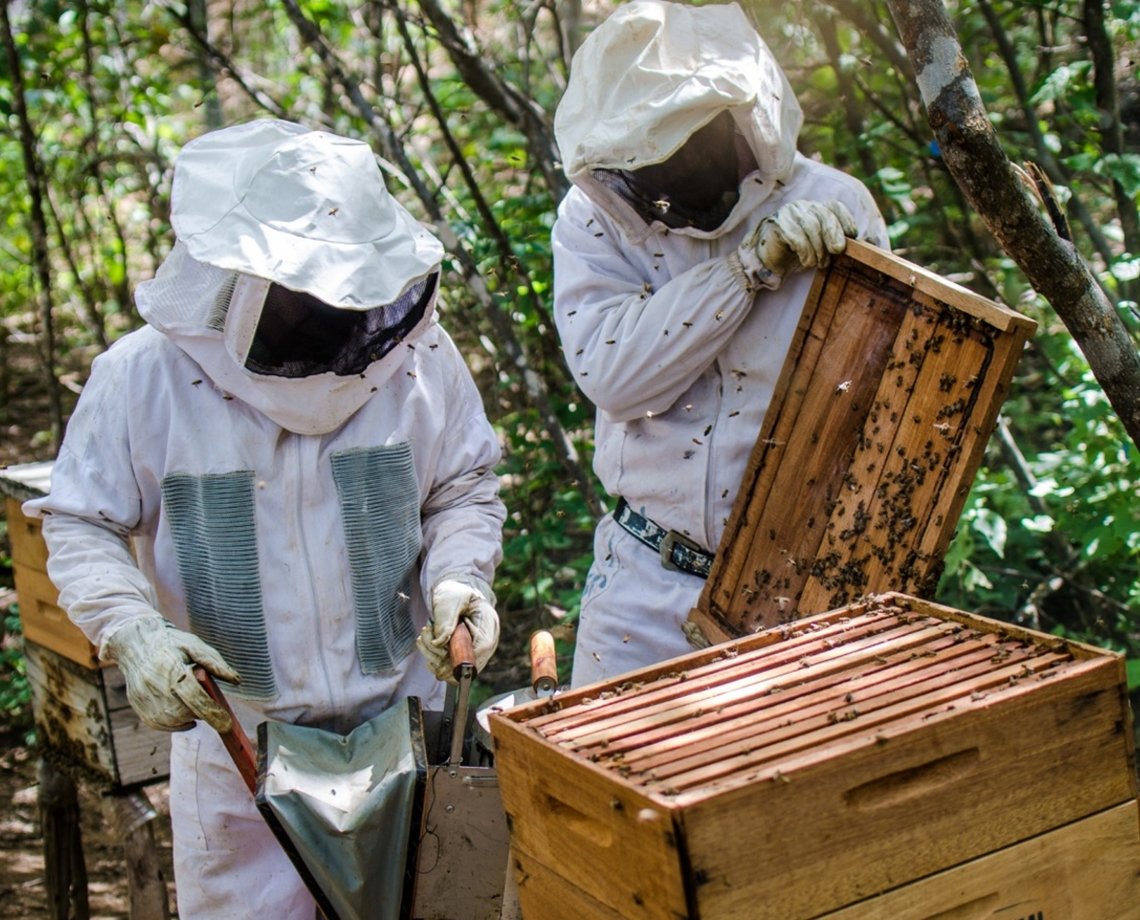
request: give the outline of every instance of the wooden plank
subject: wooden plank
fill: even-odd
[[[718,681],[727,666],[745,668],[788,659],[852,635],[862,635],[864,629],[885,628],[898,621],[877,607],[874,613],[852,608],[840,613],[831,612],[799,621],[793,625],[762,632],[735,642],[682,656],[626,674],[619,683],[608,682],[558,694],[556,701],[534,703],[512,710],[513,718],[545,731],[592,722],[601,716],[642,706],[647,700],[664,699],[688,693],[705,681]],[[642,688],[652,683],[652,697],[642,696]]]
[[[869,398],[891,358],[896,332],[909,302],[895,291],[878,291],[857,274],[832,272],[817,309],[804,313],[810,328],[787,357],[777,392],[784,393],[766,416],[736,502],[745,510],[731,516],[716,556],[722,568],[713,572],[706,590],[714,613],[733,625],[727,635],[742,635],[792,618],[793,610],[821,540],[824,525],[849,476],[850,459],[862,437],[863,423],[871,407]]]
[[[1130,802],[905,886],[825,915],[821,920],[1016,920],[1028,918],[1075,920],[1134,920],[1140,910],[1140,840],[1137,802]]]
[[[59,653],[84,666],[98,667],[96,650],[58,605],[58,591],[47,574],[48,550],[43,540],[41,522],[23,515],[20,501],[10,496],[4,501],[13,561],[14,578],[20,607],[21,626],[24,636],[34,642]]]
[[[99,669],[86,668],[51,649],[25,639],[25,656],[39,743],[51,752],[52,757],[116,792],[165,779],[169,774],[170,734],[146,727],[127,703],[123,676],[114,665]]]
[[[896,628],[888,632],[878,631],[866,638],[857,635],[847,641],[822,639],[799,647],[785,662],[741,661],[737,658],[717,669],[702,669],[703,674],[689,674],[685,680],[667,684],[664,688],[646,688],[614,699],[592,710],[589,718],[555,720],[531,727],[541,728],[544,736],[556,741],[588,746],[591,735],[607,732],[650,719],[656,711],[664,711],[666,718],[680,718],[705,705],[725,701],[738,689],[751,693],[768,693],[773,687],[784,685],[782,679],[793,673],[800,682],[824,677],[836,670],[849,670],[860,655],[870,658],[897,650],[903,651],[924,644],[930,637],[919,625]],[[844,657],[843,663],[836,662],[835,657]]]
[[[44,861],[44,884],[49,918],[56,920],[89,917],[88,876],[83,852],[78,790],[74,777],[49,758],[41,757],[38,766],[38,794]]]
[[[1031,691],[938,715],[920,732],[913,723],[870,733],[842,748],[819,748],[761,771],[746,785],[685,800],[683,823],[693,872],[708,882],[699,888],[699,913],[706,918],[750,917],[789,920],[816,916],[1135,799],[1135,775],[1125,768],[1128,739],[1122,736],[1123,693],[1107,660],[1104,667],[1087,666],[1076,678],[1043,682]]]
[[[686,878],[677,868],[684,861],[671,812],[592,764],[570,761],[532,732],[497,713],[490,717],[503,804],[512,825],[511,849],[545,867],[557,867],[557,875],[574,881],[584,895],[621,916],[631,918],[683,918],[691,915],[685,889]],[[520,899],[525,916],[545,919],[551,915],[528,907],[536,896],[520,878]]]
[[[1030,660],[973,678],[964,684],[944,675],[879,699],[868,699],[858,706],[837,707],[819,714],[812,712],[798,722],[790,720],[766,739],[749,738],[698,752],[679,760],[655,765],[651,775],[654,788],[681,790],[693,789],[706,794],[710,784],[750,778],[761,765],[786,762],[786,758],[801,751],[826,748],[851,737],[862,737],[877,728],[966,707],[976,698],[1006,689],[1010,681],[1047,676],[1041,672],[1056,662]],[[949,688],[939,686],[953,680]]]
[[[46,573],[30,568],[14,560],[13,569],[20,609],[21,627],[25,638],[57,653],[85,667],[100,667],[95,648],[58,605],[58,593]]]
[[[119,780],[99,671],[83,668],[67,658],[26,639],[24,644],[27,673],[39,743],[89,778],[111,786],[116,786]]]
[[[492,716],[497,762],[515,846],[534,868],[531,898],[539,917],[554,916],[568,903],[579,916],[683,916],[714,920],[807,920],[872,898],[1136,800],[1137,786],[1122,659],[1120,655],[891,592],[610,681]],[[948,915],[927,902],[929,920],[968,920],[970,907],[951,902]],[[634,813],[669,831],[665,842],[628,817]],[[563,893],[566,886],[580,888],[585,901]],[[592,898],[609,913],[589,914]]]
[[[552,868],[525,853],[520,852],[515,855],[515,870],[518,880],[518,902],[523,918],[537,918],[541,920],[622,920],[629,914],[622,914],[585,893],[580,886],[566,879]]]
[[[679,700],[648,704],[620,719],[600,719],[573,733],[542,733],[553,741],[581,750],[603,743],[609,753],[616,740],[657,728],[683,723],[687,726],[708,711],[722,712],[727,708],[738,708],[743,718],[753,725],[762,724],[763,720],[778,718],[792,699],[801,707],[807,704],[805,694],[842,697],[846,690],[855,689],[850,682],[859,668],[900,658],[911,661],[920,653],[926,656],[933,638],[929,631],[916,630],[895,639],[841,646],[816,659],[805,657],[785,666],[747,673],[734,679],[714,683],[707,689],[698,689]],[[936,654],[932,652],[919,662],[926,665]],[[835,690],[837,684],[848,684],[845,689]],[[647,701],[651,694],[642,695]]]
[[[1119,665],[1119,673],[1122,685],[1126,685],[1123,654],[1114,650],[1067,638],[1063,639],[1035,630],[979,614],[959,610],[927,599],[923,599],[897,592],[887,592],[866,597],[859,603],[822,616],[818,615],[804,620],[805,624],[815,624],[846,611],[857,612],[876,609],[882,606],[896,607],[905,612],[917,616],[929,616],[961,624],[972,629],[993,633],[998,636],[1036,645],[1041,648],[1072,655],[1075,660],[1116,660]]]
[[[10,497],[6,501],[6,517],[12,557],[28,567],[43,573],[47,572],[47,548],[42,537],[42,526],[39,520],[25,516],[22,511],[20,502]]]
[[[1038,325],[1032,319],[1000,305],[957,284],[879,248],[858,240],[847,240],[847,255],[915,290],[940,299],[966,314],[983,320],[1002,332],[1019,332],[1026,337],[1032,335]]]
[[[733,724],[759,717],[769,720],[797,715],[804,697],[820,688],[842,687],[843,693],[841,700],[848,704],[862,701],[866,696],[896,686],[901,682],[917,680],[923,672],[914,670],[912,661],[903,653],[878,665],[852,673],[839,672],[821,682],[813,682],[811,686],[790,684],[786,687],[775,683],[765,691],[765,695],[779,694],[767,709],[756,707],[751,699],[735,704],[717,705],[711,712],[691,715],[682,726],[667,724],[660,728],[645,730],[636,735],[624,735],[619,739],[609,738],[604,745],[606,757],[625,756],[634,750],[639,758],[704,742],[708,739],[726,740],[736,729]],[[931,667],[941,662],[941,654],[948,650],[965,667],[987,652],[969,652],[949,639],[950,647],[939,654],[939,662],[932,662]],[[873,677],[878,679],[874,684],[868,683]]]
[[[101,670],[102,685],[120,788],[127,789],[163,780],[168,777],[170,765],[171,733],[154,730],[142,722],[127,700],[125,680],[117,665],[108,665]]]
[[[622,764],[632,774],[650,770],[659,779],[680,771],[683,763],[692,767],[712,763],[720,770],[727,768],[729,759],[745,752],[744,769],[751,769],[753,764],[778,757],[789,751],[788,743],[799,749],[865,730],[869,723],[886,721],[979,692],[973,678],[984,675],[991,686],[999,686],[1006,676],[993,673],[986,663],[978,662],[950,675],[924,663],[907,670],[894,680],[868,688],[849,683],[833,692],[819,692],[787,699],[781,694],[781,703],[759,717],[751,714],[732,725],[718,724],[715,729],[697,733],[688,730],[656,745],[642,744],[622,755]],[[937,698],[931,694],[949,684],[950,690]],[[614,757],[613,745],[606,745],[605,758]],[[1020,674],[1020,669],[1012,666],[1005,674]]]
[[[954,529],[945,526],[947,520],[956,522],[1005,393],[1008,350],[995,341],[993,330],[967,321],[917,294],[899,330],[893,369],[880,382],[864,434],[850,462],[850,475],[828,524],[794,612],[816,612],[842,605],[872,590],[891,589],[922,595],[933,593],[941,559]]]

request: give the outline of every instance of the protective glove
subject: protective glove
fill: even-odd
[[[233,721],[225,710],[212,700],[193,675],[192,666],[199,664],[216,677],[234,683],[240,682],[240,677],[226,662],[218,651],[194,635],[175,628],[159,616],[142,616],[128,622],[113,633],[104,645],[104,657],[117,664],[124,675],[129,703],[145,724],[159,731],[179,731],[191,728],[195,719],[201,719],[220,732],[228,732]]]
[[[754,285],[776,290],[788,272],[825,266],[832,255],[842,252],[846,245],[846,236],[855,237],[858,229],[849,210],[841,201],[833,200],[823,202],[799,200],[783,206],[772,215],[762,220],[737,250],[741,265]]]
[[[449,641],[460,620],[466,622],[472,634],[476,671],[481,671],[496,649],[499,637],[499,617],[493,606],[493,596],[489,588],[474,579],[456,579],[442,579],[431,591],[431,618],[418,637],[417,645],[429,668],[439,679],[454,683],[453,665],[449,657]]]

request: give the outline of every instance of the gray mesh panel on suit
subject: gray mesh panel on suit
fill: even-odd
[[[339,452],[332,456],[333,475],[340,501],[355,605],[358,655],[365,674],[389,670],[409,653],[416,636],[408,604],[421,545],[419,494],[410,447],[407,443]]]
[[[164,510],[169,521],[193,632],[217,649],[242,677],[241,686],[227,687],[227,692],[250,699],[267,700],[276,694],[266,635],[254,519],[254,474],[248,470],[205,475],[175,474],[163,479]]]

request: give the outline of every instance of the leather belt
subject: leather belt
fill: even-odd
[[[624,498],[619,498],[613,513],[615,522],[645,545],[658,552],[663,567],[669,570],[685,572],[703,578],[708,578],[715,555],[705,550],[692,540],[675,530],[667,531],[649,519],[632,510]]]

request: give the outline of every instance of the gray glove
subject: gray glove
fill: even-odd
[[[454,683],[453,666],[449,657],[449,641],[460,620],[466,622],[471,632],[475,659],[476,671],[481,671],[497,647],[500,628],[498,615],[493,605],[493,595],[489,588],[475,578],[442,579],[431,591],[431,619],[421,632],[417,640],[417,645],[429,668],[439,679]]]
[[[220,732],[228,732],[233,721],[225,710],[211,699],[192,673],[193,665],[199,664],[216,677],[234,683],[240,682],[240,677],[215,649],[194,635],[177,629],[158,616],[142,616],[128,622],[113,633],[104,643],[104,657],[118,665],[124,675],[129,703],[145,724],[159,731],[179,731],[191,728],[195,719],[201,719]]]
[[[772,215],[762,220],[736,251],[742,267],[754,285],[774,289],[778,288],[787,273],[804,269],[826,266],[832,254],[842,253],[846,246],[846,238],[856,236],[857,230],[852,214],[842,202],[833,200],[823,202],[799,200],[783,206]]]

